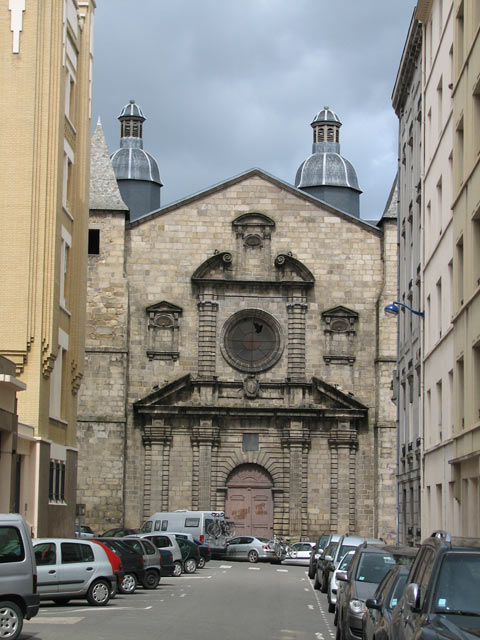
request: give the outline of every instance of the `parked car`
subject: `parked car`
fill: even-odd
[[[102,537],[97,540],[101,542],[117,554],[121,559],[124,572],[124,576],[119,586],[119,592],[123,594],[130,594],[134,593],[138,584],[142,584],[145,576],[144,560],[142,554],[130,548],[119,538],[112,538]]]
[[[122,537],[130,535],[134,535],[138,533],[138,530],[129,528],[118,527],[120,528],[113,528],[106,531],[98,537]]]
[[[480,633],[480,538],[456,538],[443,531],[436,531],[422,543],[408,576],[402,597],[392,614],[392,631],[391,640],[424,640],[432,638],[436,640],[478,640]]]
[[[116,577],[116,584],[115,588],[111,591],[111,599],[115,596],[120,589],[120,587],[123,581],[124,575],[123,564],[122,566],[121,558],[114,551],[98,540],[95,540],[96,544],[100,545],[106,553],[112,567],[113,572]]]
[[[252,536],[240,536],[232,539],[227,542],[226,552],[225,556],[229,559],[247,559],[250,563],[255,563],[260,560],[277,561],[277,556],[273,547],[269,544],[269,540],[265,538],[259,538]]]
[[[368,598],[365,603],[367,609],[363,617],[362,635],[364,640],[389,640],[392,634],[391,623],[393,610],[402,596],[409,571],[409,567],[402,565],[395,565],[386,575],[382,581],[378,586],[372,598]]]
[[[161,555],[159,551],[151,541],[135,537],[127,537],[119,539],[133,551],[143,556],[143,564],[145,572],[141,583],[144,588],[149,589],[155,589],[158,585],[162,576]]]
[[[75,537],[78,538],[93,538],[95,535],[92,529],[87,525],[85,525],[75,524]]]
[[[176,570],[176,566],[174,562],[172,553],[167,549],[157,549],[161,556],[161,562],[162,576],[174,576]]]
[[[316,571],[317,562],[320,556],[331,541],[338,540],[340,536],[339,534],[324,534],[319,536],[315,544],[314,549],[310,557],[308,575],[310,579],[314,579]]]
[[[38,577],[38,592],[41,600],[52,600],[58,604],[65,604],[72,599],[86,598],[89,603],[94,606],[105,606],[116,589],[116,578],[107,555],[103,548],[92,540],[82,540],[52,537],[32,540],[37,567]]]
[[[325,548],[318,558],[316,564],[316,569],[314,577],[314,589],[320,589],[324,581],[324,573],[327,574],[327,568],[333,560],[338,544],[338,539],[337,541],[332,540]],[[339,539],[342,536],[338,536]]]
[[[182,553],[183,565],[183,569],[185,573],[190,574],[194,573],[196,571],[200,556],[198,545],[187,539],[181,537],[175,536],[178,544]]]
[[[183,557],[177,540],[173,534],[165,533],[142,533],[137,535],[140,538],[145,538],[151,541],[159,550],[166,549],[172,553],[174,565],[175,565],[173,576],[177,577],[181,575],[183,571]]]
[[[337,640],[355,640],[362,637],[363,616],[366,611],[365,601],[373,596],[377,587],[396,562],[392,553],[381,546],[363,543],[358,548],[354,555],[347,572],[337,572],[336,581],[344,583],[338,594],[336,606],[337,634]],[[415,552],[412,548],[412,557]]]
[[[330,579],[328,587],[327,597],[328,605],[328,609],[330,613],[334,612],[336,607],[338,587],[337,577],[337,573],[340,571],[346,572],[348,569],[356,550],[350,550],[344,555],[337,568],[333,572]]]
[[[308,565],[315,545],[315,543],[311,542],[299,542],[291,545],[289,554],[286,559],[286,561],[293,564]]]
[[[37,571],[32,543],[27,524],[21,515],[15,514],[0,514],[0,637],[15,640],[21,633],[24,619],[30,619],[36,615],[39,609],[40,598],[37,589]]]
[[[199,550],[200,556],[197,563],[197,568],[203,568],[207,562],[211,560],[212,554],[211,548],[207,545],[203,544],[190,533],[176,532],[172,532],[176,537],[177,539],[182,538],[191,542],[195,544]]]
[[[385,545],[384,541],[380,539],[345,535],[340,537],[339,541],[332,559],[330,562],[326,563],[323,573],[323,580],[319,589],[324,593],[328,593],[328,585],[332,574],[338,566],[345,553],[350,550],[354,550],[362,544],[364,543],[380,545]]]

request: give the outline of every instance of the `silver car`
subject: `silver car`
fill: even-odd
[[[151,541],[144,538],[140,538],[135,536],[130,536],[119,539],[131,549],[142,555],[144,563],[145,573],[142,583],[143,587],[147,589],[154,589],[157,587],[161,577],[161,556],[159,550]]]
[[[269,544],[269,540],[265,538],[259,538],[252,536],[240,536],[232,539],[227,542],[226,553],[226,558],[231,559],[247,559],[250,563],[255,563],[259,560],[266,560],[271,561],[277,558],[274,548]]]
[[[137,534],[136,537],[149,540],[159,549],[167,549],[172,553],[175,569],[173,574],[176,578],[181,575],[183,570],[183,563],[182,554],[179,546],[174,534],[162,532],[152,533]]]
[[[86,598],[90,605],[103,606],[107,604],[116,587],[116,578],[106,552],[100,545],[92,541],[86,540],[63,538],[43,538],[33,540],[33,545],[38,575],[38,592],[41,600],[52,600],[58,604],[65,604],[72,599]]]

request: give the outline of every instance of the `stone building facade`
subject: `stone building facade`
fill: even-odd
[[[387,214],[377,225],[364,221],[256,168],[132,221],[120,198],[100,126],[96,129],[92,152],[92,178],[85,381],[80,398],[79,502],[86,503],[86,520],[97,530],[122,523],[136,527],[155,511],[194,508],[226,511],[241,531],[306,537],[328,529],[395,538],[395,407],[391,399],[391,382],[396,356],[396,327],[382,311],[396,293],[396,218]]]

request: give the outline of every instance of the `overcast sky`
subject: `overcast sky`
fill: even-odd
[[[391,105],[391,96],[415,0],[200,0],[97,0],[95,20],[93,124],[100,115],[110,153],[118,149],[120,128],[117,118],[122,107],[132,98],[140,105],[147,118],[144,128],[144,148],[157,159],[163,184],[161,199],[162,206],[234,176],[255,166],[293,184],[298,166],[311,153],[313,116],[326,104],[338,114],[343,125],[340,131],[341,154],[354,164],[363,194],[360,200],[361,218],[376,219],[382,214],[396,172],[398,121]]]

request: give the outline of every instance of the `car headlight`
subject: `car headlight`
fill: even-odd
[[[353,613],[358,615],[366,611],[366,609],[364,601],[356,599],[352,599],[354,600],[351,600],[349,605],[350,609]]]

